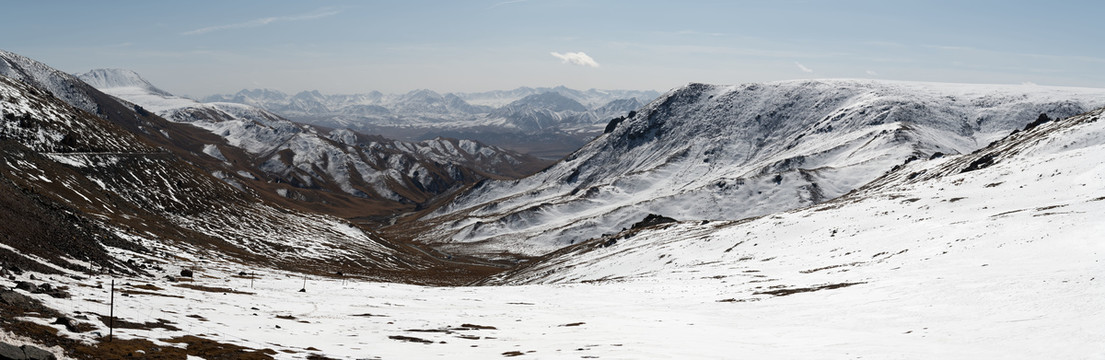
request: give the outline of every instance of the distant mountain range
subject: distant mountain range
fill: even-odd
[[[608,121],[636,109],[660,95],[654,91],[612,90],[575,90],[561,86],[553,88],[536,88],[522,87],[514,90],[473,93],[452,93],[442,94],[429,90],[417,90],[402,94],[386,94],[375,92],[356,94],[324,95],[317,91],[305,91],[292,95],[269,89],[243,90],[231,95],[214,95],[201,99],[205,102],[231,102],[259,107],[295,121],[333,128],[346,128],[411,141],[429,139],[441,136],[472,139],[549,158],[558,158],[572,151],[601,133]]]
[[[292,186],[280,192],[282,196],[302,200],[313,198],[309,193],[319,190],[331,193],[339,192],[370,200],[414,204],[421,203],[465,184],[488,178],[502,178],[523,176],[544,166],[545,162],[524,155],[466,140],[439,138],[414,142],[405,142],[361,134],[347,129],[326,129],[292,122],[266,110],[249,105],[230,103],[202,103],[172,95],[158,89],[134,72],[118,69],[99,69],[77,76],[94,87],[172,121],[194,125],[222,137],[228,145],[242,151],[252,165],[245,169],[229,168],[222,172],[224,180],[233,184],[252,179],[259,171],[272,181]],[[203,153],[229,164],[234,163],[224,155],[227,148],[218,144],[203,144]]]

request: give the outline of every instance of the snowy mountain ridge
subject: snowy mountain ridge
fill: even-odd
[[[454,202],[423,218],[423,240],[451,251],[490,254],[506,251],[535,255],[626,228],[653,212],[678,219],[735,220],[808,206],[843,195],[906,161],[969,153],[1024,126],[1044,112],[1052,117],[1068,117],[1105,104],[1105,90],[1094,89],[919,83],[861,80],[817,80],[722,86],[693,84],[666,94],[625,119],[612,122],[612,130],[545,171],[521,180],[486,183],[458,197]]]
[[[150,255],[153,248],[180,256],[217,253],[220,258],[255,261],[266,256],[270,264],[294,265],[297,261],[353,257],[365,259],[364,265],[393,270],[405,266],[394,259],[397,252],[380,244],[380,240],[334,217],[275,208],[205,173],[186,161],[109,121],[72,106],[46,92],[0,74],[0,152],[4,154],[0,167],[0,179],[6,199],[0,213],[9,227],[4,234],[4,263],[36,269],[49,269],[58,266],[86,271],[91,264],[127,273],[144,273],[149,269],[112,255],[116,252],[134,252]],[[70,224],[79,230],[70,235]]]
[[[127,69],[95,69],[86,73],[79,75],[80,79],[90,85],[98,89],[109,88],[121,88],[132,87],[141,89],[146,92],[163,96],[172,96],[169,93],[154,86],[135,72]]]
[[[259,169],[296,187],[309,188],[335,186],[336,190],[360,197],[381,198],[399,202],[418,203],[428,199],[422,192],[437,194],[450,190],[456,184],[489,176],[515,176],[533,161],[521,155],[473,142],[460,143],[456,140],[435,139],[412,143],[406,143],[375,137],[358,136],[347,130],[335,130],[325,133],[314,127],[294,123],[264,109],[237,103],[203,103],[150,90],[152,86],[130,71],[96,70],[79,76],[104,86],[117,85],[121,87],[105,87],[100,90],[137,105],[173,121],[191,124],[223,137],[229,145],[239,148],[256,157]]]
[[[73,88],[80,82],[73,75],[57,70],[39,62],[28,58],[24,56],[0,49],[0,74],[15,80],[22,81],[31,85],[36,88],[48,91],[71,105],[92,113],[97,113],[97,107],[95,101],[82,92]]]

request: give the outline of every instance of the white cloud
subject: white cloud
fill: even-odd
[[[809,73],[813,73],[813,70],[796,61],[794,63],[802,72]]]
[[[872,76],[878,76],[878,73],[872,70],[867,70],[866,73],[867,75]]]
[[[341,12],[337,10],[322,9],[309,13],[289,16],[285,16],[261,18],[239,23],[223,25],[211,26],[188,31],[181,33],[183,35],[197,35],[217,31],[233,29],[261,27],[272,23],[281,22],[312,20],[332,16]]]
[[[1029,86],[1037,86],[1039,85],[1035,83],[1030,81],[1029,81],[1022,82],[1022,85]]]
[[[557,52],[551,52],[550,54],[555,57],[561,59],[563,63],[569,63],[582,66],[596,67],[600,66],[595,60],[583,52],[570,52],[562,54]]]

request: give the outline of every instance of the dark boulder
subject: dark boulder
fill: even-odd
[[[35,304],[34,300],[26,296],[11,290],[0,290],[0,303],[6,304],[15,308],[26,309],[33,307]]]
[[[180,276],[183,277],[193,277],[193,271],[189,269],[182,269],[180,272]]]
[[[58,317],[52,324],[62,325],[69,331],[74,333],[81,332],[77,327],[77,322],[70,318],[62,316],[64,317]]]
[[[20,347],[5,343],[0,343],[0,360],[55,360],[57,359],[55,355],[42,349],[28,345],[18,346]]]
[[[21,282],[17,282],[16,289],[22,290],[27,292],[30,293],[34,293],[38,292],[38,287],[34,284],[30,282],[24,281],[19,281]]]
[[[632,225],[630,229],[635,229],[647,227],[666,223],[670,223],[677,222],[677,220],[672,218],[656,214],[650,214],[641,221]]]
[[[1045,113],[1041,113],[1036,120],[1026,125],[1023,130],[1026,131],[1053,120]]]
[[[611,120],[608,123],[604,130],[604,134],[613,132],[619,124],[623,122],[627,118],[623,117],[619,117]]]
[[[49,352],[39,348],[32,346],[28,345],[24,345],[21,347],[24,352],[28,360],[57,360],[56,356]]]
[[[27,358],[22,348],[12,345],[5,343],[0,343],[0,360],[23,360]]]

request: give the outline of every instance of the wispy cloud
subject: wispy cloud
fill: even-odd
[[[813,73],[813,70],[796,61],[794,63],[802,72],[809,73]]]
[[[931,49],[943,50],[948,51],[977,51],[979,50],[972,47],[962,46],[935,45],[923,45],[923,47]]]
[[[682,45],[624,42],[610,42],[612,46],[627,48],[633,48],[669,54],[702,54],[748,56],[772,58],[824,58],[853,56],[852,54],[843,52],[819,52],[780,50],[762,48],[721,46]]]
[[[256,19],[239,23],[211,26],[188,31],[181,33],[183,35],[198,35],[218,31],[235,29],[259,27],[279,22],[286,22],[310,20],[318,19],[335,15],[341,11],[329,8],[324,8],[309,13],[287,16],[269,17]]]
[[[568,63],[582,66],[595,67],[601,66],[592,58],[583,52],[571,52],[565,53],[551,52],[550,54],[555,57],[561,59],[563,63]]]
[[[866,74],[870,76],[878,76],[878,73],[872,70],[866,70]]]
[[[508,0],[510,1],[505,1],[494,4],[488,7],[487,9],[490,9],[505,5],[526,2],[530,0]]]
[[[724,36],[724,33],[710,32],[704,32],[693,30],[681,30],[674,33],[676,35],[699,36],[704,36],[717,37]]]

